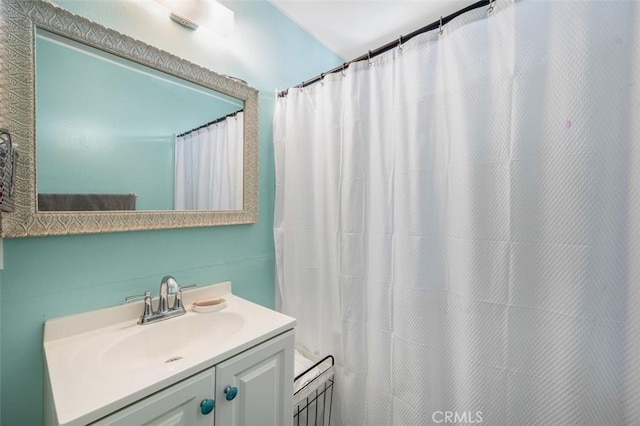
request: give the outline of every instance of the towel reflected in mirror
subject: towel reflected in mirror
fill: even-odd
[[[126,194],[65,194],[52,193],[48,194],[38,194],[38,211],[110,211],[135,210],[137,197],[136,193]]]

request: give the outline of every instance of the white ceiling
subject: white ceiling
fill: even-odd
[[[350,60],[415,30],[438,20],[440,16],[446,16],[475,2],[474,0],[277,0],[268,0],[286,15],[344,60]]]

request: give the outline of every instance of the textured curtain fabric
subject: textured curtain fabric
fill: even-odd
[[[243,208],[243,112],[239,113],[220,122],[176,138],[175,149],[175,181],[174,204],[175,210],[238,210]]]
[[[333,412],[335,424],[408,426],[447,423],[501,425],[595,425],[640,424],[640,4],[636,2],[498,1],[489,16],[485,8],[468,13],[444,26],[442,36],[435,30],[379,57],[350,66],[346,72],[325,76],[323,83],[290,91],[277,101],[274,128],[276,174],[275,239],[280,310],[297,317],[297,344],[312,352],[335,355],[338,366]]]

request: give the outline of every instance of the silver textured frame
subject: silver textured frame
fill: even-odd
[[[1,214],[1,237],[18,237],[113,232],[253,223],[258,221],[258,91],[242,83],[209,70],[40,0],[0,0],[0,127],[8,128],[12,133],[13,140],[18,146],[19,158],[17,168],[14,212]],[[35,156],[36,152],[35,129],[35,27],[43,29],[240,99],[245,102],[244,145],[244,193],[243,210],[217,211],[51,212],[38,212],[37,207]]]

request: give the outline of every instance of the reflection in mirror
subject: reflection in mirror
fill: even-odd
[[[36,37],[36,157],[38,211],[139,210],[243,210],[243,152],[244,126],[243,101],[37,28]]]
[[[174,209],[179,210],[234,210],[241,209],[243,196],[242,185],[243,174],[242,163],[243,144],[242,146],[243,112],[238,111],[195,129],[176,136],[175,149],[175,182]]]

